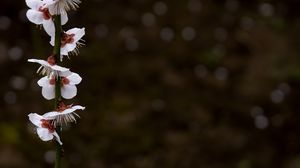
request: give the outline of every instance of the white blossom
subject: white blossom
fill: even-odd
[[[53,139],[55,136],[56,141],[61,145],[62,145],[60,138],[55,129],[55,127],[52,120],[45,116],[44,115],[42,116],[35,113],[32,113],[28,115],[30,121],[35,125],[37,130],[36,130],[38,135],[41,140],[45,141],[49,141]]]
[[[29,8],[31,8],[27,11],[26,15],[29,20],[30,21],[35,24],[39,25],[43,25],[44,28],[48,35],[49,34],[51,36],[55,34],[55,28],[52,15],[50,14],[49,10],[50,9],[46,7],[44,2],[40,0],[26,0],[26,3]],[[68,17],[66,13],[61,15],[61,24],[63,25],[67,23],[68,19]]]
[[[81,0],[44,0],[42,1],[46,4],[44,5],[49,8],[49,12],[53,15],[65,14],[68,11],[73,10],[77,10],[75,9],[79,8],[79,4],[81,3]]]
[[[58,74],[61,79],[61,96],[66,99],[71,99],[77,95],[77,89],[76,85],[80,83],[82,79],[77,73],[69,72],[71,71],[65,71],[67,72],[62,72],[58,73]],[[42,94],[45,99],[50,100],[55,98],[55,88],[56,80],[57,76],[53,75],[48,76],[50,77],[46,76],[42,78],[37,82],[40,87],[42,87]]]
[[[54,75],[57,75],[58,72],[65,72],[70,70],[67,68],[56,65],[55,61],[55,57],[53,56],[49,56],[51,57],[48,57],[47,61],[38,59],[28,59],[28,63],[29,62],[37,63],[41,65],[39,69],[38,68],[37,73],[41,73],[39,74],[50,76],[51,73],[54,73]]]
[[[81,39],[85,34],[85,28],[74,28],[67,31],[62,34],[61,43],[61,62],[63,58],[63,56],[68,56],[69,53],[74,53],[72,54],[78,55],[79,51],[78,52],[78,48],[82,46],[84,44],[80,41],[83,39]],[[53,47],[55,42],[55,37],[54,35],[50,37],[52,38],[51,39],[50,43]]]
[[[72,122],[76,122],[76,116],[78,117],[80,116],[76,113],[74,112],[77,110],[83,110],[86,108],[79,105],[71,106],[73,105],[66,105],[62,102],[61,102],[58,107],[55,111],[49,112],[43,115],[44,116],[52,119],[55,126],[58,125],[62,126],[63,124],[67,125],[67,123]]]

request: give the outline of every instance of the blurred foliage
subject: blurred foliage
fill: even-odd
[[[64,143],[64,167],[111,168],[190,168],[198,167],[211,168],[296,168],[300,167],[300,138],[298,134],[299,118],[300,69],[299,46],[299,0],[256,0],[252,1],[232,0],[194,0],[172,1],[137,0],[85,0],[81,5],[78,11],[70,13],[68,24],[63,28],[67,29],[74,27],[86,27],[85,46],[81,48],[80,56],[73,56],[65,65],[83,77],[77,98],[67,102],[87,106],[86,110],[80,114],[81,118],[77,123],[64,130],[62,139]],[[2,80],[0,90],[0,167],[52,167],[54,144],[40,141],[34,132],[34,128],[26,116],[31,112],[44,113],[53,109],[53,102],[44,100],[36,83],[39,77],[35,72],[39,66],[25,62],[29,58],[46,58],[52,49],[48,42],[50,37],[27,21],[25,14],[27,9],[24,1],[0,0],[0,73]]]

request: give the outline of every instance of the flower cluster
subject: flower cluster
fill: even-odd
[[[29,114],[29,119],[36,127],[37,133],[41,140],[46,141],[54,139],[60,144],[62,145],[59,135],[57,131],[59,129],[64,125],[66,125],[70,122],[76,122],[76,117],[79,117],[75,110],[83,110],[86,108],[78,105],[67,105],[61,100],[66,99],[73,99],[77,94],[77,85],[81,82],[82,78],[76,73],[70,71],[70,69],[58,65],[59,62],[63,61],[65,56],[69,58],[69,56],[79,54],[78,48],[83,45],[81,38],[85,35],[85,28],[73,28],[67,31],[62,31],[61,27],[67,23],[68,19],[67,11],[72,10],[76,10],[81,2],[80,0],[26,0],[26,4],[30,8],[26,14],[28,20],[37,25],[41,25],[50,37],[50,44],[55,47],[53,53],[45,60],[35,59],[29,59],[28,62],[36,63],[40,64],[40,68],[36,72],[43,76],[37,83],[42,89],[42,94],[45,99],[50,100],[55,99],[55,109],[42,115],[34,113]],[[56,47],[58,50],[54,51]],[[56,26],[58,23],[59,27]]]

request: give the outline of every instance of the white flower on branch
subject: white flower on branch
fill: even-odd
[[[79,51],[78,48],[85,44],[80,41],[84,41],[81,39],[85,34],[85,28],[74,28],[67,31],[62,34],[61,43],[61,62],[63,57],[64,56],[68,56],[69,53],[71,53],[75,55],[78,55]],[[54,46],[55,38],[55,36],[51,36],[51,40],[50,43],[53,47]]]
[[[48,35],[52,36],[55,32],[55,28],[52,15],[50,14],[49,10],[50,9],[46,7],[44,2],[40,0],[26,0],[27,7],[31,8],[27,11],[26,15],[29,21],[30,21],[35,24],[39,25],[43,25],[44,28]],[[66,13],[61,15],[61,24],[63,25],[67,23],[68,19],[68,17]]]
[[[55,128],[53,121],[49,118],[43,115],[44,116],[41,116],[35,113],[32,113],[28,115],[30,121],[35,125],[37,130],[36,130],[38,135],[41,140],[45,141],[49,141],[53,139],[55,136],[56,141],[61,145],[62,145],[62,143],[59,136],[56,131]]]
[[[48,7],[51,14],[54,15],[64,14],[68,11],[73,10],[77,10],[75,9],[79,8],[79,4],[81,3],[81,0],[43,0],[43,1],[47,7]]]
[[[51,72],[52,73],[57,76],[58,72],[66,72],[70,70],[67,68],[56,65],[55,57],[53,55],[48,57],[47,61],[38,59],[28,59],[28,63],[29,62],[37,63],[41,65],[39,69],[38,68],[37,73],[44,75],[50,76]]]
[[[83,110],[86,108],[79,105],[74,106],[70,105],[66,105],[62,102],[61,101],[58,107],[55,111],[49,112],[43,115],[44,116],[52,119],[55,126],[57,125],[62,126],[63,124],[67,125],[70,122],[76,122],[76,117],[80,118],[80,116],[76,113],[74,112],[77,110]]]
[[[66,99],[71,99],[77,95],[77,89],[76,85],[80,83],[82,79],[77,73],[69,72],[71,71],[67,71],[65,72],[59,72],[58,74],[61,79],[61,96]],[[58,76],[52,75],[48,76],[50,77],[46,76],[42,78],[37,82],[40,87],[42,87],[42,94],[45,99],[50,100],[55,98],[55,91],[56,77]]]

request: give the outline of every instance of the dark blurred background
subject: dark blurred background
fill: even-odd
[[[105,168],[300,168],[300,118],[299,107],[300,81],[299,12],[300,0],[254,0],[250,1],[226,0],[157,0],[84,0],[77,12],[69,13],[69,22],[64,26],[65,30],[75,27],[86,27],[85,46],[81,48],[80,56],[73,56],[64,64],[82,76],[83,80],[78,89],[78,97],[67,102],[87,106],[85,111],[79,113],[81,117],[78,123],[64,129],[62,139],[64,143],[64,167]],[[24,1],[0,0],[0,74],[2,80],[0,86],[0,167],[28,167],[33,168],[53,166],[55,143],[41,141],[35,133],[33,125],[28,121],[27,115],[32,112],[41,114],[53,110],[53,102],[44,100],[36,83],[40,77],[35,73],[39,65],[26,62],[28,58],[45,59],[51,52],[50,39],[45,32],[27,20],[25,14],[28,9]]]

